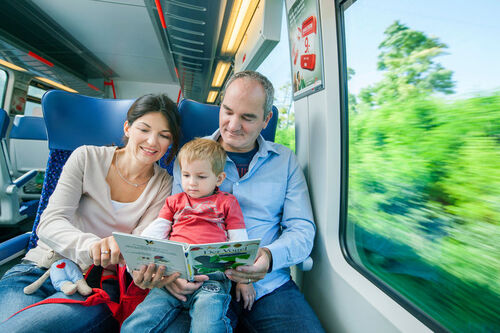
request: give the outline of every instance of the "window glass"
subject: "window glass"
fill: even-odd
[[[24,115],[31,116],[43,117],[41,103],[37,102],[33,102],[29,100],[26,103],[25,108]]]
[[[28,89],[28,96],[37,97],[35,98],[41,99],[43,95],[47,90],[48,89],[45,89],[31,85],[30,85]]]
[[[358,0],[343,11],[347,79],[348,115],[348,169],[346,243],[350,258],[367,273],[392,289],[403,299],[442,326],[453,332],[500,332],[500,65],[500,43],[496,42],[500,33],[500,1],[473,1]]]
[[[25,108],[24,115],[31,116],[43,117],[41,103],[41,99],[43,95],[49,88],[44,86],[36,81],[32,81],[28,87],[27,100]]]
[[[7,85],[7,74],[5,70],[0,69],[0,107],[3,108],[4,98]]]
[[[279,111],[279,118],[275,141],[286,146],[295,151],[295,123],[294,110],[292,100],[291,71],[289,57],[289,49],[288,32],[285,13],[283,9],[280,41],[258,68],[257,71],[266,76],[273,84],[275,92],[274,104]]]

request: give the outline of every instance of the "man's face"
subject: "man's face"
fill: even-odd
[[[247,152],[255,148],[256,140],[260,133],[267,125],[272,116],[272,112],[264,119],[264,112],[263,108],[265,100],[265,93],[263,88],[259,82],[248,78],[235,79],[226,90],[225,95],[221,105],[219,120],[219,125],[221,137],[221,144],[226,151],[233,152]]]

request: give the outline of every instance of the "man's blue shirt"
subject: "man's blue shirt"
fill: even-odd
[[[225,166],[226,178],[219,189],[231,193],[237,198],[242,210],[249,238],[250,239],[262,238],[261,246],[267,248],[271,251],[273,259],[272,272],[268,273],[263,280],[254,283],[257,299],[271,292],[290,280],[290,266],[300,263],[308,257],[312,249],[315,232],[315,228],[307,185],[302,171],[293,152],[282,145],[266,141],[260,135],[257,140],[259,148],[250,163],[248,172],[241,178],[233,161],[228,158]],[[171,194],[182,192],[180,172],[177,160],[174,167],[174,182]],[[218,140],[220,136],[219,129],[208,138]]]

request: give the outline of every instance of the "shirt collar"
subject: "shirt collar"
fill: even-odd
[[[271,152],[278,154],[279,154],[279,151],[272,145],[261,136],[263,135],[259,135],[257,139],[257,142],[259,146],[259,148],[256,154],[258,156],[265,156],[269,154]],[[212,140],[217,141],[220,137],[220,129],[217,129],[210,137]]]

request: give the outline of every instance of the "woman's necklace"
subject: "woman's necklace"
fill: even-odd
[[[142,183],[138,184],[137,183],[133,183],[126,179],[121,173],[118,166],[118,154],[116,154],[116,164],[115,166],[118,174],[120,178],[128,184],[137,188],[146,184],[147,184],[152,177],[152,176],[146,181]]]

